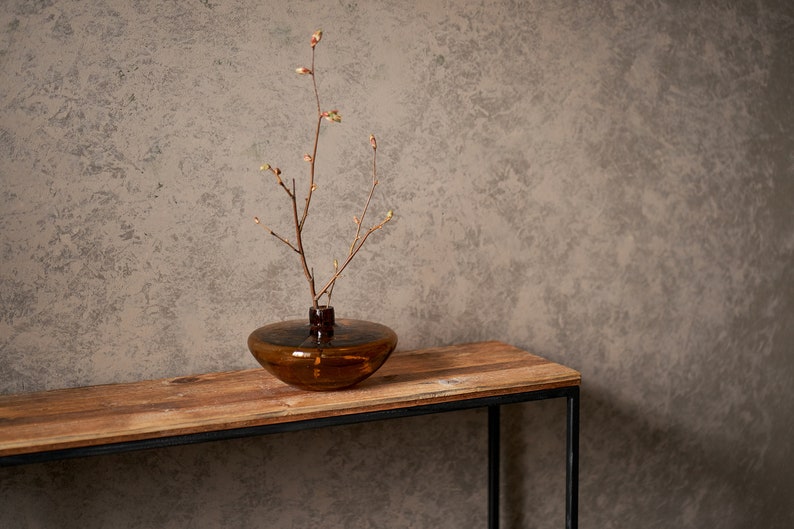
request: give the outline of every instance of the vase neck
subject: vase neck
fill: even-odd
[[[309,309],[310,332],[318,338],[329,337],[333,335],[333,330],[335,322],[334,309],[332,306],[322,306],[315,308],[313,307]]]

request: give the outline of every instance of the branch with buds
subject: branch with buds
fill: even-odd
[[[309,285],[313,308],[319,308],[319,300],[325,295],[330,306],[333,289],[337,280],[371,235],[380,229],[393,218],[393,211],[389,210],[383,219],[362,233],[362,227],[378,182],[377,175],[377,144],[374,136],[370,135],[369,140],[373,155],[371,186],[360,216],[353,217],[356,228],[354,236],[346,257],[340,265],[337,259],[333,260],[334,272],[318,291],[315,285],[315,276],[313,270],[308,264],[303,244],[303,233],[314,191],[318,188],[315,182],[315,173],[320,132],[323,120],[333,123],[341,123],[342,117],[338,110],[322,111],[315,73],[315,48],[322,38],[322,30],[316,30],[311,38],[311,67],[298,67],[295,73],[311,76],[316,103],[317,119],[312,152],[304,154],[303,158],[309,165],[309,181],[302,211],[299,211],[295,180],[293,179],[289,188],[281,178],[281,170],[268,164],[261,165],[260,170],[272,173],[275,177],[277,185],[282,188],[290,199],[295,233],[295,242],[278,234],[262,223],[258,217],[254,218],[255,223],[260,225],[271,235],[283,243],[299,255],[302,269]]]

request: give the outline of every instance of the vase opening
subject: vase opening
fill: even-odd
[[[312,307],[309,310],[310,335],[320,340],[332,337],[334,333],[335,318],[333,306],[320,306],[316,308]]]

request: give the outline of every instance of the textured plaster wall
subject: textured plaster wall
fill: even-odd
[[[370,131],[379,136],[380,193],[372,206],[379,215],[394,207],[396,219],[373,238],[336,289],[334,304],[341,315],[385,322],[398,331],[402,349],[489,339],[504,340],[582,370],[581,525],[594,528],[653,527],[792,528],[794,404],[789,392],[794,370],[794,8],[790,2],[468,1],[395,2],[207,0],[143,1],[5,0],[0,9],[0,392],[8,393],[254,367],[244,340],[262,322],[304,316],[309,297],[294,256],[251,222],[254,214],[288,232],[285,196],[257,170],[267,160],[302,178],[313,119],[309,80],[292,72],[309,60],[308,36],[322,26],[317,66],[324,104],[342,111],[344,122],[324,129],[310,237],[326,236],[310,254],[321,276],[344,251],[368,178]],[[65,527],[460,528],[485,526],[485,415],[476,411],[251,439],[0,469],[0,527]],[[505,411],[504,526],[542,528],[562,526],[564,404],[551,402],[509,406]]]

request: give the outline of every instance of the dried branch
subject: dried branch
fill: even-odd
[[[309,267],[304,249],[302,236],[314,192],[317,188],[315,181],[315,174],[320,132],[323,119],[337,124],[343,119],[337,110],[322,111],[315,70],[315,48],[322,38],[322,30],[317,30],[311,37],[311,68],[302,67],[295,69],[299,75],[310,75],[312,82],[317,112],[317,121],[315,129],[313,148],[311,154],[304,154],[304,160],[309,163],[309,183],[302,211],[299,215],[294,178],[291,189],[286,186],[281,177],[281,170],[266,163],[260,169],[270,171],[275,175],[277,183],[287,194],[292,204],[292,214],[296,238],[295,244],[274,232],[255,218],[255,222],[298,254],[304,274],[309,284],[313,307],[317,309],[320,297],[327,295],[329,305],[335,282],[358,252],[371,234],[380,229],[392,219],[393,214],[391,210],[380,223],[373,226],[362,236],[361,229],[376,187],[378,186],[377,173],[376,142],[374,136],[370,135],[370,143],[373,150],[372,183],[360,217],[354,217],[357,226],[354,238],[350,246],[347,257],[341,266],[334,259],[334,273],[325,285],[317,292],[315,285],[315,278],[313,269]]]

